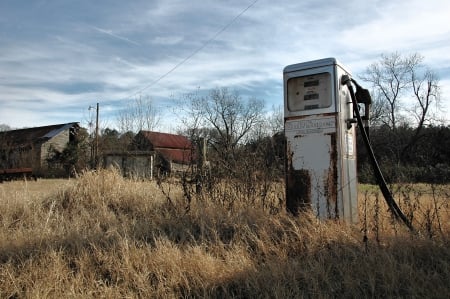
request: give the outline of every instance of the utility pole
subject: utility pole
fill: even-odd
[[[96,106],[96,132],[95,136],[96,140],[95,153],[95,169],[99,168],[98,167],[98,157],[99,139],[99,103],[97,103]]]
[[[206,142],[205,138],[199,138],[197,146],[198,151],[197,162],[196,186],[196,193],[199,194],[202,192],[203,183],[204,179],[204,175],[206,159]]]
[[[99,138],[99,103],[97,103],[96,106],[97,107],[89,106],[89,110],[94,109],[96,109],[96,120],[95,137],[95,142],[92,147],[93,165],[92,165],[94,169],[97,169],[98,165],[98,158]]]

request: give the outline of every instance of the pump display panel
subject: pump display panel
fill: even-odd
[[[312,75],[290,78],[287,82],[287,99],[288,109],[291,111],[299,111],[317,109],[330,107],[332,103],[331,94],[331,77],[330,73],[321,73]]]

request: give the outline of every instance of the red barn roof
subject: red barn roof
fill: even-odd
[[[194,154],[191,142],[185,136],[165,133],[156,132],[148,131],[140,131],[138,135],[137,134],[138,139],[142,137],[150,143],[150,149],[155,151],[161,154],[166,160],[171,161],[176,163],[187,164],[192,162]],[[139,148],[142,150],[145,148]]]
[[[192,146],[190,141],[185,136],[165,133],[156,132],[148,131],[141,131],[140,133],[148,140],[150,141],[154,148],[161,148],[184,149],[190,149]]]
[[[191,163],[193,159],[192,158],[193,154],[191,150],[171,149],[158,148],[157,151],[158,152],[167,160],[182,164],[187,164]]]

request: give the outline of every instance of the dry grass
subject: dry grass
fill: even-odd
[[[309,215],[293,218],[282,211],[275,213],[263,205],[242,203],[236,198],[232,207],[223,201],[203,199],[192,202],[189,212],[185,212],[185,204],[179,185],[166,183],[163,195],[155,182],[142,182],[126,180],[113,170],[104,170],[97,173],[89,172],[74,180],[66,181],[10,182],[0,185],[0,298],[169,298],[192,297],[221,298],[253,298],[404,297],[450,298],[450,271],[448,186],[441,186],[432,193],[431,186],[419,193],[404,186],[394,194],[401,197],[401,204],[413,212],[413,222],[421,233],[411,234],[390,218],[379,196],[380,205],[376,206],[377,191],[365,186],[361,192],[361,223],[355,227],[332,222],[319,222]],[[364,242],[364,230],[369,240]],[[422,202],[428,203],[416,208]]]
[[[448,235],[450,231],[450,186],[446,185],[420,184],[404,184],[391,186],[391,191],[399,206],[405,215],[413,225],[417,235],[431,239],[438,238],[445,239]],[[376,186],[360,186],[360,193],[359,197],[360,205],[360,218],[363,229],[367,234],[372,235],[378,243],[384,238],[389,238],[393,236],[405,236],[404,231],[404,225],[400,222],[395,220],[385,204],[384,199]]]

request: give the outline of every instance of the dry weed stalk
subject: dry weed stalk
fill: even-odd
[[[372,240],[374,230],[378,231],[379,245],[362,242],[362,235],[358,228],[333,221],[320,222],[307,212],[296,219],[281,210],[275,213],[256,201],[254,205],[237,189],[227,191],[219,182],[215,200],[193,196],[186,214],[183,190],[179,183],[171,184],[170,197],[173,204],[181,209],[174,209],[155,182],[141,182],[123,179],[114,169],[85,173],[53,192],[47,193],[42,197],[28,193],[17,193],[15,198],[7,198],[0,193],[0,298],[7,298],[110,298],[139,297],[164,298],[197,297],[207,298],[250,297],[292,298],[313,297],[414,297],[449,298],[450,265],[448,229],[448,198],[440,199],[446,191],[435,189],[435,197],[430,196],[430,214],[414,211],[415,223],[433,222],[433,237],[411,236],[407,231],[398,229],[396,237],[385,206],[374,207],[375,191],[367,192],[366,213],[368,238]],[[29,183],[28,189],[41,182]],[[439,217],[432,216],[437,209]],[[278,202],[278,196],[274,196],[273,201]]]

